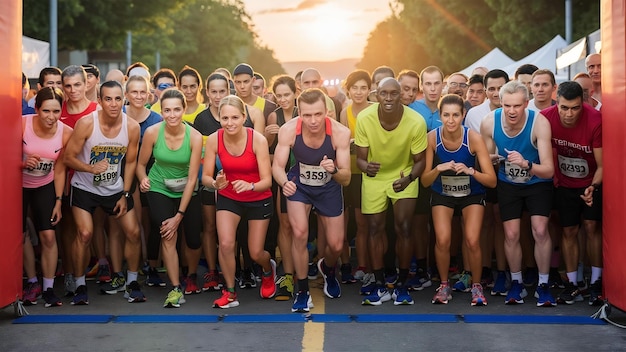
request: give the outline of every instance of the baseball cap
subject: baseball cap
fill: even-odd
[[[249,64],[245,63],[239,63],[235,68],[233,72],[233,76],[235,76],[241,74],[247,74],[251,76],[255,75],[254,74],[254,72],[252,68]]]
[[[98,78],[100,74],[98,67],[92,64],[83,64],[82,66],[85,71],[92,74],[96,77]]]

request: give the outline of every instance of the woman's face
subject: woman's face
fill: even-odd
[[[149,93],[146,84],[138,81],[133,81],[128,84],[127,89],[125,95],[127,101],[134,107],[144,107],[147,101]]]
[[[349,89],[349,95],[353,102],[359,104],[367,101],[367,97],[370,91],[370,88],[365,80],[359,80],[347,89]]]
[[[288,110],[293,108],[295,103],[295,94],[287,84],[281,84],[276,86],[274,93],[278,104],[283,110]]]
[[[221,107],[219,115],[220,123],[226,134],[236,134],[242,130],[245,120],[245,116],[237,107],[230,105],[225,105]]]
[[[164,120],[168,126],[179,126],[182,122],[182,117],[185,111],[182,101],[178,98],[172,97],[173,98],[168,98],[161,101],[161,114]]]
[[[209,97],[210,105],[215,106],[213,107],[218,107],[221,99],[228,95],[229,95],[230,91],[229,86],[227,81],[220,79],[215,79],[210,81],[207,90],[207,96]]]
[[[187,102],[195,102],[197,99],[199,86],[196,77],[190,75],[186,75],[181,77],[180,82],[180,89],[183,93]]]
[[[441,107],[440,116],[443,125],[446,131],[451,132],[456,132],[461,126],[463,118],[463,108],[457,104],[446,104]]]
[[[43,127],[48,128],[52,128],[57,122],[60,117],[61,113],[61,104],[55,99],[50,99],[43,101],[41,107],[35,109],[38,116]]]

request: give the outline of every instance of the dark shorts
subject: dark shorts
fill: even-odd
[[[456,213],[461,213],[462,209],[470,205],[480,205],[485,206],[485,194],[470,195],[463,197],[455,197],[445,196],[440,194],[436,192],[432,192],[431,196],[430,205],[433,206],[443,206],[454,209]]]
[[[431,187],[424,187],[418,179],[419,185],[418,195],[417,199],[414,214],[421,215],[427,215],[431,213],[431,193],[433,193]]]
[[[160,242],[160,228],[163,221],[175,216],[180,208],[181,198],[172,198],[157,192],[151,191],[146,193],[149,204],[151,227],[151,231],[150,236]],[[195,249],[201,248],[202,216],[199,196],[196,194],[191,197],[180,225],[184,228],[184,235],[188,248]]]
[[[593,192],[593,203],[591,207],[587,206],[580,196],[583,194],[586,188],[573,188],[557,187],[555,190],[555,199],[556,207],[559,213],[560,223],[562,227],[578,226],[581,222],[581,218],[585,220],[602,221],[602,188],[600,187]]]
[[[88,192],[79,188],[72,186],[70,198],[70,205],[87,211],[92,214],[97,207],[101,207],[107,214],[113,216],[118,214],[114,210],[116,204],[123,196],[123,192],[118,193],[110,196],[103,196]],[[134,202],[132,197],[126,199],[127,205],[127,211],[133,210]]]
[[[358,174],[352,174],[350,184],[343,188],[346,207],[361,209],[361,198],[362,174],[360,173]]]
[[[343,203],[344,205],[342,187],[338,184],[332,187],[327,187],[323,192],[321,187],[317,187],[305,186],[298,183],[296,193],[288,198],[291,201],[295,201],[307,204],[311,204],[316,210],[316,214],[327,217],[333,217],[340,216],[343,212]]]
[[[527,185],[515,185],[505,182],[499,181],[497,187],[499,208],[502,221],[506,221],[521,218],[523,210],[527,210],[530,216],[537,215],[549,217],[552,209],[553,194],[554,188],[552,182],[543,182]]]
[[[248,220],[267,220],[269,221],[273,213],[274,207],[272,197],[257,201],[249,202],[243,202],[234,200],[218,194],[216,205],[216,211],[226,210],[234,213]]]
[[[211,190],[208,189],[203,187],[200,192],[199,191],[200,195],[201,204],[207,206],[215,206],[216,204],[216,200],[215,191]]]
[[[46,230],[50,230],[55,228],[51,223],[51,217],[56,201],[55,196],[54,182],[50,182],[49,184],[36,188],[23,188],[23,214],[22,218],[23,222],[23,232],[26,232],[27,224],[26,220],[29,206],[31,210],[33,223],[37,232]]]
[[[497,204],[498,202],[498,197],[497,188],[489,188],[485,187],[486,191],[486,195],[485,199],[487,203]]]

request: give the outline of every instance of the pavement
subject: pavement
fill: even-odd
[[[238,290],[240,307],[228,309],[212,308],[212,302],[220,295],[217,291],[185,296],[187,302],[180,307],[167,309],[162,307],[169,288],[143,287],[148,300],[142,303],[128,303],[121,292],[115,295],[99,294],[96,283],[88,280],[90,305],[86,306],[71,306],[69,298],[64,298],[62,307],[44,308],[43,303],[27,307],[28,316],[16,319],[12,306],[0,310],[0,351],[217,351],[380,351],[384,350],[407,351],[457,350],[462,351],[565,351],[617,351],[626,349],[626,335],[623,330],[600,320],[589,318],[600,308],[587,305],[586,301],[549,308],[537,307],[531,289],[524,305],[504,305],[504,297],[487,296],[488,306],[470,307],[470,293],[453,292],[453,298],[448,305],[431,305],[436,286],[412,293],[415,305],[394,306],[391,300],[378,307],[361,305],[360,284],[342,285],[342,298],[328,299],[322,292],[323,279],[311,280],[311,291],[315,306],[309,314],[290,313],[292,302],[260,299],[258,288]],[[613,307],[611,317],[619,322],[626,322],[626,314]],[[58,295],[63,291],[61,277],[54,288]]]

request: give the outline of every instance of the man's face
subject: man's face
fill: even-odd
[[[588,103],[586,104],[591,104],[591,99],[589,98],[593,95],[594,89],[593,91],[593,86],[591,78],[585,77],[580,77],[575,80],[582,88],[583,90],[583,102]]]
[[[98,98],[98,102],[102,107],[103,113],[106,117],[110,118],[115,119],[119,117],[121,113],[123,104],[123,93],[121,87],[104,87],[102,91],[101,97]]]
[[[565,127],[574,127],[579,119],[582,111],[583,100],[579,97],[572,100],[568,100],[562,97],[557,97],[557,103],[560,120],[561,124]]]
[[[237,94],[240,98],[245,98],[249,97],[252,93],[252,86],[255,79],[254,77],[248,74],[243,73],[241,74],[235,75],[233,80]]]
[[[51,74],[47,74],[49,75],[44,75],[44,78],[43,87],[52,87],[62,89],[63,87],[61,75]]]
[[[499,94],[499,92],[503,85],[506,84],[505,78],[501,77],[499,78],[489,78],[487,81],[486,93],[491,105],[496,107],[500,107],[501,105]]]
[[[301,78],[301,90],[305,90],[309,88],[319,88],[321,87],[323,82],[322,83],[321,77],[316,72],[312,71],[306,71],[308,72],[304,72]]]
[[[74,102],[79,102],[85,98],[86,85],[81,74],[77,74],[67,77],[65,77],[63,81],[63,90],[66,97],[69,101]]]
[[[87,73],[86,87],[86,91],[91,91],[91,90],[96,88],[98,83],[99,83],[99,77],[98,77],[92,73]]]
[[[534,77],[532,81],[532,90],[533,96],[536,102],[544,103],[552,100],[552,95],[556,88],[556,85],[553,85],[550,76],[546,74],[539,74]]]
[[[307,129],[314,134],[318,133],[323,132],[325,118],[327,115],[327,110],[325,104],[322,100],[318,100],[313,103],[309,104],[302,102],[298,105],[299,114],[302,120],[303,127]]]
[[[412,103],[416,100],[417,95],[419,91],[419,78],[405,75],[400,78],[399,82],[401,87],[401,104],[408,105]]]
[[[518,81],[526,86],[529,92],[532,92],[532,75],[530,74],[519,74],[517,79]]]
[[[517,92],[512,94],[504,94],[502,98],[502,105],[503,111],[505,115],[507,123],[511,126],[522,124],[525,122],[525,110],[528,104],[527,98],[523,92]]]
[[[468,88],[467,82],[463,76],[456,74],[458,75],[453,75],[448,78],[447,84],[448,90],[448,94],[456,94],[463,98],[465,97],[467,92]]]
[[[427,102],[436,103],[439,101],[443,88],[443,78],[440,73],[436,71],[437,72],[425,72],[423,75],[421,84],[424,97]]]
[[[587,72],[590,76],[594,84],[600,84],[601,82],[601,56],[599,55],[591,55],[587,60],[586,64],[587,66]]]
[[[371,92],[375,93],[370,93],[369,97],[368,97],[370,101],[375,102],[377,102],[376,94],[374,91],[377,90],[379,84],[382,79],[389,77],[391,77],[388,72],[380,72],[376,74],[373,77],[371,88]]]
[[[482,83],[472,83],[468,88],[467,95],[467,99],[465,100],[469,101],[472,107],[477,106],[481,104],[485,101],[485,96],[486,96],[484,87]]]
[[[256,96],[258,96],[263,97],[266,92],[265,86],[265,82],[262,79],[256,78],[253,83],[252,86],[252,93]]]
[[[376,93],[377,100],[380,104],[380,108],[383,112],[388,113],[392,113],[402,108],[401,98],[401,94],[399,84],[394,80],[385,80],[382,84],[378,86]]]

